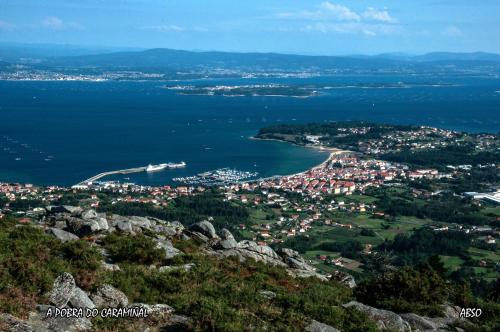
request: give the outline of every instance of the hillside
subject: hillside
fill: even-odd
[[[6,217],[0,225],[0,244],[5,250],[0,255],[0,325],[1,331],[142,331],[151,330],[200,331],[374,331],[379,330],[404,331],[436,331],[458,326],[475,332],[477,326],[458,317],[460,309],[449,304],[447,290],[438,274],[429,267],[389,272],[380,278],[362,282],[357,286],[352,276],[341,272],[325,275],[321,274],[295,251],[283,248],[278,250],[247,240],[237,242],[227,229],[217,231],[209,221],[202,221],[187,226],[150,217],[126,217],[114,214],[98,213],[75,206],[47,206],[39,222],[31,223]],[[140,318],[61,318],[47,317],[47,313],[59,307],[72,308],[98,308],[100,314],[107,315],[113,307],[122,309],[114,314],[135,312]],[[397,300],[392,293],[396,284],[402,287],[422,314],[402,313],[379,309],[360,303],[368,301],[391,307]],[[370,295],[370,289],[375,290],[376,302]]]

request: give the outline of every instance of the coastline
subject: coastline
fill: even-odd
[[[321,163],[311,167],[303,171],[291,174],[283,175],[276,175],[264,178],[257,180],[262,180],[280,177],[285,177],[296,176],[301,175],[315,169],[324,167],[329,162],[333,159],[336,155],[344,153],[354,153],[353,151],[340,149],[339,148],[325,147],[305,144],[305,145],[298,144],[293,142],[272,138],[261,138],[254,136],[250,136],[249,139],[256,140],[271,141],[275,141],[283,143],[291,144],[299,147],[303,147],[318,150],[322,152],[329,152],[328,157],[323,161]],[[247,182],[258,181],[256,180],[252,180],[250,181],[245,181]]]

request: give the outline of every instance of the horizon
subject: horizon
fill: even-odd
[[[148,1],[134,0],[98,1],[50,0],[42,3],[32,0],[13,1],[5,0],[0,3],[0,43],[71,45],[90,48],[124,48],[141,49],[164,48],[203,52],[215,51],[244,53],[248,52],[339,56],[401,53],[415,55],[438,52],[471,53],[475,52],[500,53],[500,46],[490,41],[499,39],[500,33],[495,15],[500,9],[500,2],[487,0],[478,5],[471,4],[466,1],[431,1],[421,0],[410,3],[399,3],[392,1],[300,1],[285,3],[276,0],[234,4],[226,0],[208,3],[197,1]]]
[[[128,52],[143,52],[153,50],[164,50],[188,52],[199,53],[206,53],[215,52],[222,53],[249,54],[253,53],[258,54],[279,54],[284,55],[332,57],[378,57],[376,56],[415,57],[433,54],[483,54],[500,55],[500,52],[492,52],[481,50],[476,50],[464,52],[457,52],[442,50],[437,50],[421,53],[415,53],[395,51],[390,51],[372,54],[364,53],[351,53],[347,54],[335,53],[330,54],[310,53],[263,51],[234,51],[215,49],[184,49],[155,46],[146,48],[108,45],[98,45],[51,43],[29,43],[6,41],[0,41],[0,47],[12,48],[19,47],[25,47],[40,50],[50,47],[55,47],[61,50],[65,49],[75,51],[79,50],[87,52],[80,54],[78,53],[67,56],[94,55]]]

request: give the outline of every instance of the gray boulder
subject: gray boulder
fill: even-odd
[[[55,309],[53,306],[39,305],[36,312],[30,313],[27,323],[32,327],[33,331],[40,332],[73,332],[90,331],[92,328],[92,324],[90,320],[86,318],[77,318],[47,317],[47,313],[48,309],[51,309],[53,313]]]
[[[356,283],[354,277],[346,272],[340,271],[337,270],[332,273],[332,279],[337,281],[349,287],[349,288],[353,288],[356,287]]]
[[[86,220],[72,217],[67,220],[67,227],[69,231],[79,236],[87,236],[99,231],[103,231],[108,229],[107,220],[98,219]]]
[[[33,330],[31,326],[25,321],[15,317],[9,314],[1,313],[0,316],[0,327],[2,327],[2,331],[11,332],[33,332]]]
[[[79,237],[72,233],[63,230],[58,228],[47,228],[46,233],[53,236],[59,240],[63,242],[73,241],[79,239]]]
[[[445,327],[445,325],[437,323],[426,317],[423,317],[413,313],[408,313],[406,314],[400,314],[401,318],[405,320],[411,326],[412,330],[418,331],[423,330],[437,330]]]
[[[123,221],[118,221],[115,226],[117,230],[118,230],[125,233],[133,233],[133,226],[131,222],[127,220],[121,220]]]
[[[277,296],[275,292],[265,290],[261,290],[260,292],[259,290],[259,295],[264,298],[269,300],[273,299]]]
[[[339,330],[329,325],[319,322],[315,320],[312,320],[312,321],[305,329],[306,332],[340,332]]]
[[[410,332],[411,328],[409,324],[402,317],[395,313],[391,311],[380,309],[365,305],[356,301],[352,301],[348,303],[343,305],[346,308],[354,308],[359,311],[365,313],[368,317],[368,318],[376,323],[378,328],[382,330],[389,330],[399,332]]]
[[[211,239],[218,238],[214,226],[208,221],[201,221],[190,226],[189,229],[194,232],[198,232]]]
[[[291,276],[301,278],[309,278],[313,277],[321,280],[322,281],[327,281],[329,280],[325,275],[318,273],[314,271],[298,269],[288,269],[287,271]]]
[[[170,240],[162,238],[158,238],[157,240],[156,238],[157,245],[155,246],[159,249],[163,249],[165,252],[165,258],[168,259],[172,258],[183,253],[179,250],[175,248]]]
[[[75,289],[76,288],[75,281],[72,275],[68,273],[63,273],[55,279],[52,290],[49,294],[48,298],[51,303],[58,307],[64,307],[72,297]]]
[[[81,216],[82,219],[87,220],[94,219],[98,217],[98,215],[96,211],[92,209],[91,209],[84,211]]]
[[[108,271],[120,271],[120,269],[119,265],[115,264],[105,263],[107,262],[102,261],[101,264],[104,269]]]
[[[166,304],[153,304],[155,305],[151,305],[150,308],[149,314],[155,317],[155,318],[162,317],[172,314],[174,311],[174,309],[170,306]]]
[[[128,299],[124,293],[119,290],[108,284],[104,284],[98,288],[95,294],[92,294],[91,298],[96,307],[100,308],[105,307],[126,307],[128,304]]]
[[[82,208],[78,206],[74,206],[64,205],[63,208],[69,213],[73,216],[81,216],[82,212],[83,214],[83,210]]]
[[[231,249],[237,247],[238,244],[234,237],[230,231],[225,228],[221,230],[221,240],[217,243],[217,247],[223,249]]]
[[[162,266],[158,268],[158,271],[161,272],[171,271],[180,270],[186,271],[186,272],[192,269],[196,265],[193,263],[190,263],[186,264],[178,266]]]
[[[83,290],[78,287],[75,287],[73,294],[69,301],[69,304],[74,308],[88,308],[93,309],[96,307],[95,305],[89,297]]]

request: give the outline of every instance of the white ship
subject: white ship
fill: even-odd
[[[186,163],[182,161],[183,162],[177,163],[164,163],[156,165],[149,164],[146,168],[146,172],[151,172],[160,171],[166,168],[172,169],[175,168],[181,168],[186,166]]]

